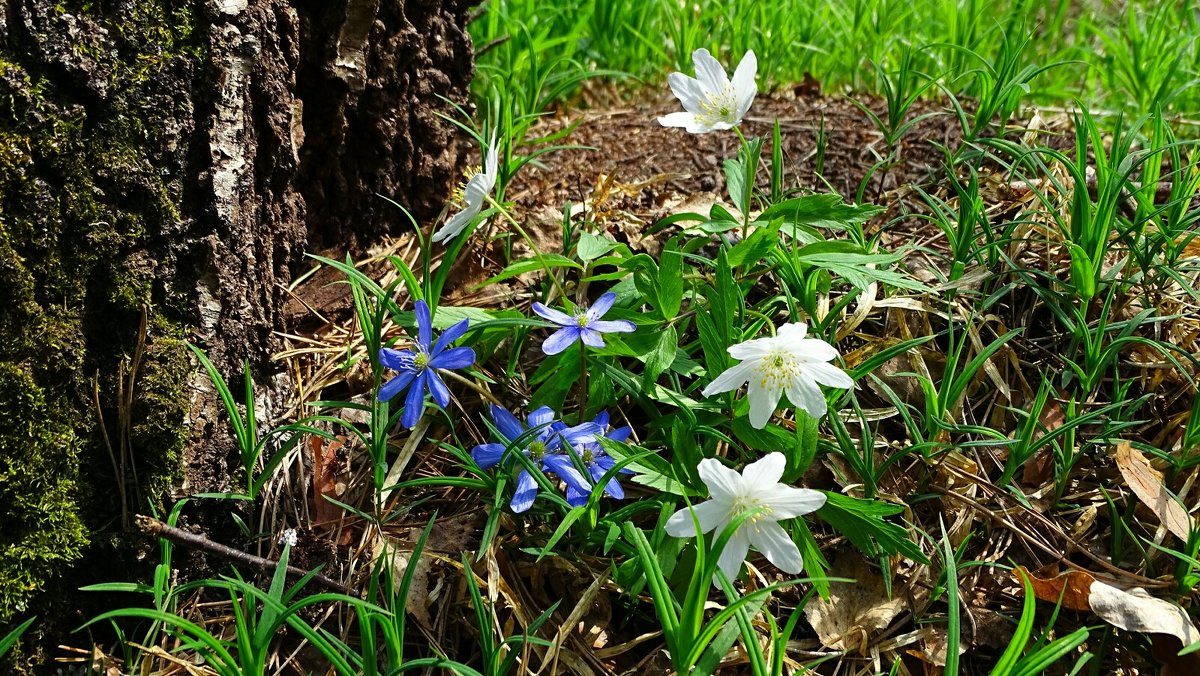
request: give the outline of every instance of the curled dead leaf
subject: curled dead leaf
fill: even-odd
[[[815,598],[805,608],[805,615],[817,634],[823,646],[838,650],[865,650],[869,639],[874,633],[887,627],[903,610],[903,599],[889,598],[883,578],[870,567],[857,552],[844,550],[831,565],[829,576],[853,579],[853,583],[830,583],[829,600]]]
[[[1127,440],[1117,444],[1115,460],[1119,470],[1133,492],[1143,504],[1150,508],[1168,530],[1177,537],[1186,542],[1193,524],[1190,516],[1187,511],[1162,483],[1162,476],[1152,468],[1147,458],[1133,447]]]

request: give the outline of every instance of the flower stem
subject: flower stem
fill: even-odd
[[[588,391],[587,348],[581,339],[578,344],[580,349],[580,362],[581,384],[578,400],[579,416],[579,423],[583,423],[586,415]]]
[[[745,197],[744,204],[737,205],[742,212],[742,225],[741,236],[743,241],[747,236],[750,219],[749,213],[757,167],[750,165],[750,152],[749,145],[739,126],[733,126],[734,130],[739,139],[744,160],[744,181]]]

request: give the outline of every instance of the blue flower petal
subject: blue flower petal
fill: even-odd
[[[379,361],[385,368],[397,371],[410,370],[412,367],[415,354],[412,350],[399,350],[388,348],[381,348],[379,354]]]
[[[492,403],[491,408],[491,416],[495,424],[497,429],[503,437],[509,441],[514,441],[523,434],[526,430],[525,426],[521,424],[519,420],[508,411]]]
[[[451,395],[445,383],[437,372],[432,370],[426,369],[425,381],[434,400],[440,408],[444,409],[450,404]]]
[[[476,360],[476,355],[472,348],[468,347],[456,347],[436,355],[429,361],[429,366],[433,368],[454,370],[466,368],[474,364]]]
[[[595,418],[593,422],[601,428],[601,434],[607,433],[610,417],[607,411],[600,411]]]
[[[553,455],[545,458],[544,463],[547,469],[555,474],[565,482],[568,486],[584,496],[584,502],[592,490],[592,483],[577,470],[568,455]],[[572,503],[573,507],[579,504]]]
[[[432,326],[430,310],[428,304],[423,300],[418,300],[415,305],[415,312],[418,329],[418,343],[423,350],[428,351],[432,340]]]
[[[404,371],[399,374],[384,384],[380,389],[378,396],[378,401],[388,401],[408,387],[416,377],[418,373],[411,371]]]
[[[517,513],[521,513],[528,510],[532,505],[538,493],[539,487],[527,470],[522,470],[519,475],[514,495],[510,504],[513,511]]]
[[[538,436],[543,436],[550,432],[549,427],[554,421],[555,417],[554,411],[549,406],[542,406],[530,413],[527,418],[528,424],[530,429],[541,428],[542,433]]]
[[[448,329],[441,334],[431,352],[435,357],[451,344],[459,339],[467,332],[469,325],[469,320],[465,319],[448,328]],[[460,367],[439,367],[442,368],[462,368]]]
[[[497,465],[504,455],[506,448],[505,444],[491,443],[478,445],[472,449],[471,456],[475,463],[482,469],[489,469]]]
[[[633,322],[626,320],[601,320],[589,323],[588,328],[601,333],[631,333],[636,331],[636,326]]]
[[[612,306],[616,299],[616,294],[611,291],[600,296],[585,314],[590,323],[597,320],[605,314]]]
[[[578,330],[583,343],[591,347],[599,349],[605,347],[604,339],[600,333],[590,328],[583,328]]]
[[[632,430],[628,425],[624,427],[609,431],[605,436],[609,439],[620,442],[623,442],[630,437]]]
[[[421,371],[412,385],[405,400],[405,406],[401,424],[406,428],[411,429],[416,426],[423,413],[426,385],[425,379],[431,371],[426,369]]]
[[[553,355],[561,353],[573,344],[579,339],[581,332],[580,328],[576,326],[567,326],[557,331],[553,334],[543,343],[542,348],[543,352],[548,355]]]
[[[539,316],[545,319],[561,326],[577,326],[576,319],[556,309],[547,306],[539,302],[534,302],[531,307],[532,311]]]

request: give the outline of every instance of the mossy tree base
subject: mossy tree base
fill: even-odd
[[[230,489],[236,453],[212,391],[189,358],[184,339],[198,340],[229,379],[240,380],[243,360],[249,360],[265,418],[281,409],[288,387],[269,361],[284,321],[285,290],[307,247],[346,247],[410,227],[408,220],[375,194],[391,195],[423,219],[435,215],[454,177],[453,127],[434,113],[450,111],[439,95],[464,105],[473,63],[465,26],[467,1],[408,3],[396,0],[0,0],[0,631],[84,583],[112,578],[117,568],[78,564],[82,556],[119,565],[133,556],[130,515],[183,493]],[[77,616],[43,618],[39,625],[45,639],[80,622]]]

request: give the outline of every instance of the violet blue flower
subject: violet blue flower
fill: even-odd
[[[565,454],[547,457],[544,462],[547,468],[563,479],[567,487],[565,493],[568,503],[575,507],[586,504],[594,485],[610,470],[615,466],[616,460],[607,454],[598,443],[592,441],[572,446],[566,452],[579,459],[589,476],[585,477],[577,468],[571,457]],[[593,422],[599,429],[598,434],[612,440],[622,442],[630,436],[632,428],[626,427],[611,430],[608,412],[600,412]],[[624,492],[615,475],[606,483],[605,492],[614,499],[624,499]],[[634,474],[630,469],[622,468],[617,472],[627,474]]]
[[[548,355],[559,354],[580,339],[587,346],[602,349],[605,345],[601,333],[630,333],[636,330],[635,324],[626,320],[613,320],[607,321],[599,319],[612,307],[617,295],[611,292],[602,295],[590,309],[581,309],[574,317],[535,301],[532,306],[533,312],[561,327],[542,344],[542,351]]]
[[[423,300],[418,300],[414,306],[418,330],[418,339],[413,349],[399,350],[381,347],[379,355],[380,364],[399,373],[382,386],[378,394],[379,401],[388,401],[408,388],[401,424],[410,429],[416,426],[423,412],[426,392],[430,393],[439,407],[445,408],[450,402],[450,393],[445,383],[437,372],[438,369],[463,369],[475,363],[476,355],[470,347],[446,348],[467,332],[469,320],[464,320],[448,328],[433,344],[432,320],[428,304]]]
[[[530,413],[527,418],[528,426],[522,423],[508,411],[496,405],[491,405],[490,411],[497,430],[506,443],[489,443],[476,446],[471,452],[472,458],[481,469],[488,469],[498,464],[507,450],[520,440],[525,446],[518,450],[544,469],[548,468],[547,459],[563,454],[564,448],[592,443],[595,435],[601,433],[600,427],[594,423],[585,423],[571,427],[560,421],[556,421],[554,412],[548,407],[544,406]],[[511,506],[514,512],[520,513],[529,509],[538,495],[539,486],[526,469],[522,469],[518,476],[517,484]]]

